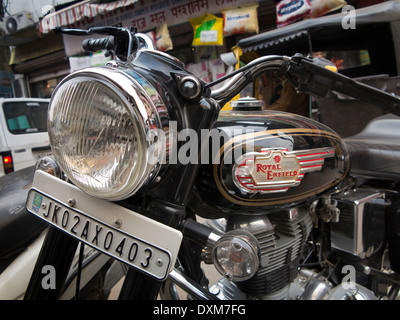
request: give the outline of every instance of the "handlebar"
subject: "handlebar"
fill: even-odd
[[[240,92],[245,86],[253,81],[253,80],[264,72],[273,70],[278,71],[280,70],[284,61],[285,57],[281,56],[274,55],[272,56],[267,56],[259,58],[254,60],[250,63],[243,67],[233,72],[226,76],[222,77],[215,81],[205,85],[205,88],[210,88],[228,79],[231,79],[217,90],[212,90],[211,97],[213,98],[223,106],[227,102]]]
[[[277,71],[278,75],[286,77],[294,86],[296,90],[319,97],[324,97],[330,89],[353,97],[365,102],[379,107],[385,111],[400,116],[400,97],[380,90],[357,81],[341,74],[330,69],[329,61],[305,57],[301,55],[296,55],[292,57],[284,56],[265,56],[254,60],[245,66],[213,82],[206,84],[205,88],[211,88],[220,82],[228,80],[221,88],[211,91],[211,97],[220,103],[221,107],[236,95],[248,84],[255,80],[255,78],[268,71]]]
[[[140,33],[136,33],[136,28],[132,27],[130,28],[108,27],[94,27],[87,30],[75,29],[63,29],[57,26],[54,30],[55,33],[59,33],[82,36],[83,35],[97,34],[101,35],[105,34],[109,36],[102,38],[95,38],[85,39],[82,44],[83,48],[87,51],[94,52],[101,50],[107,50],[106,55],[114,54],[118,58],[122,60],[126,60],[137,50],[143,47],[152,50],[157,50],[151,38],[144,34]]]

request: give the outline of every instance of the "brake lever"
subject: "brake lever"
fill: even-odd
[[[117,36],[122,33],[120,32],[124,32],[126,31],[121,28],[115,27],[93,27],[89,29],[88,28],[88,32],[96,34],[105,35],[110,35]]]
[[[86,30],[82,29],[65,29],[58,26],[53,29],[53,32],[58,33],[64,34],[75,35],[79,36],[95,34],[104,35],[120,36],[124,34],[128,31],[128,32],[132,32],[134,35],[137,31],[138,30],[134,27],[129,28],[111,27],[96,27],[90,28]]]
[[[52,31],[57,34],[64,34],[78,36],[82,36],[89,35],[88,30],[78,29],[64,29],[59,26],[58,26],[54,28],[53,27]]]
[[[377,106],[386,112],[400,116],[400,97],[383,91],[360,82],[339,73],[333,69],[331,64],[327,65],[315,59],[299,56],[293,56],[283,68],[284,76],[294,85],[297,90],[320,97],[325,97],[329,90],[336,91],[351,96],[369,104]]]
[[[298,91],[313,95],[319,97],[325,97],[328,92],[331,88],[333,84],[332,73],[335,73],[336,69],[330,61],[326,60],[322,60],[306,57],[300,54],[297,54],[284,61],[280,74],[284,76],[296,89]]]

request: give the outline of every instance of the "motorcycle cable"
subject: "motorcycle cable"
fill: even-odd
[[[229,79],[238,74],[242,73],[248,69],[249,69],[260,64],[260,63],[267,62],[275,60],[283,60],[285,56],[275,55],[269,55],[271,56],[267,56],[256,59],[253,61],[244,66],[239,69],[232,72],[218,79],[213,81],[206,84],[205,85],[205,89],[210,88],[220,83]]]
[[[81,281],[82,268],[84,251],[85,244],[82,241],[80,244],[79,258],[78,261],[77,277],[76,281],[76,285],[75,300],[79,300],[80,285]]]

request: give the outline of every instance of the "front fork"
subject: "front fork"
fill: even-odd
[[[63,291],[66,280],[74,258],[79,241],[69,236],[65,233],[53,227],[50,227],[44,240],[44,242],[31,277],[24,299],[27,300],[39,299],[44,300],[55,300],[59,298]],[[55,285],[49,287],[46,283],[46,276],[55,276],[54,281]],[[54,275],[49,275],[51,271]]]
[[[24,299],[58,299],[63,291],[63,287],[72,263],[79,241],[58,230],[51,227],[45,239],[43,247],[36,264],[28,287]],[[194,164],[179,164],[169,168],[172,169],[165,174],[165,178],[148,192],[158,197],[148,204],[147,212],[156,215],[149,217],[173,227],[178,227],[187,213],[185,208],[189,198],[199,166],[201,153],[207,145],[207,141],[203,141],[198,147],[199,161]],[[195,128],[200,138],[202,129],[211,129],[218,116],[219,110],[218,104],[213,99],[201,99],[201,101],[187,104],[182,110],[188,128]],[[119,299],[155,299],[163,283],[130,268],[125,280]],[[56,271],[56,289],[45,289],[42,284],[43,278],[43,267],[51,265]]]

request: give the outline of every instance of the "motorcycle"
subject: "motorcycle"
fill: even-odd
[[[103,67],[92,67],[77,71],[66,77],[53,92],[48,113],[48,128],[53,157],[41,159],[26,201],[26,209],[50,225],[25,295],[25,299],[56,299],[60,297],[69,269],[79,244],[96,249],[129,267],[118,299],[182,299],[176,288],[182,288],[187,299],[224,300],[314,300],[333,299],[358,300],[397,299],[399,295],[400,239],[398,144],[393,138],[398,130],[399,98],[336,73],[329,61],[302,56],[264,56],[212,83],[204,83],[186,70],[183,63],[170,55],[156,50],[151,40],[133,28],[97,27],[88,30],[60,29],[55,31],[75,35],[101,34],[103,38],[84,40],[83,47],[88,51],[104,50],[115,58]],[[256,100],[240,100],[232,111],[221,111],[222,107],[257,77],[267,72],[272,72],[287,79],[299,91],[321,97],[333,90],[379,106],[394,116],[373,121],[363,132],[345,141],[325,125],[303,116],[276,111],[260,111]],[[43,266],[53,266],[58,276],[53,290],[42,287]],[[222,278],[210,284],[203,264],[213,265]]]

